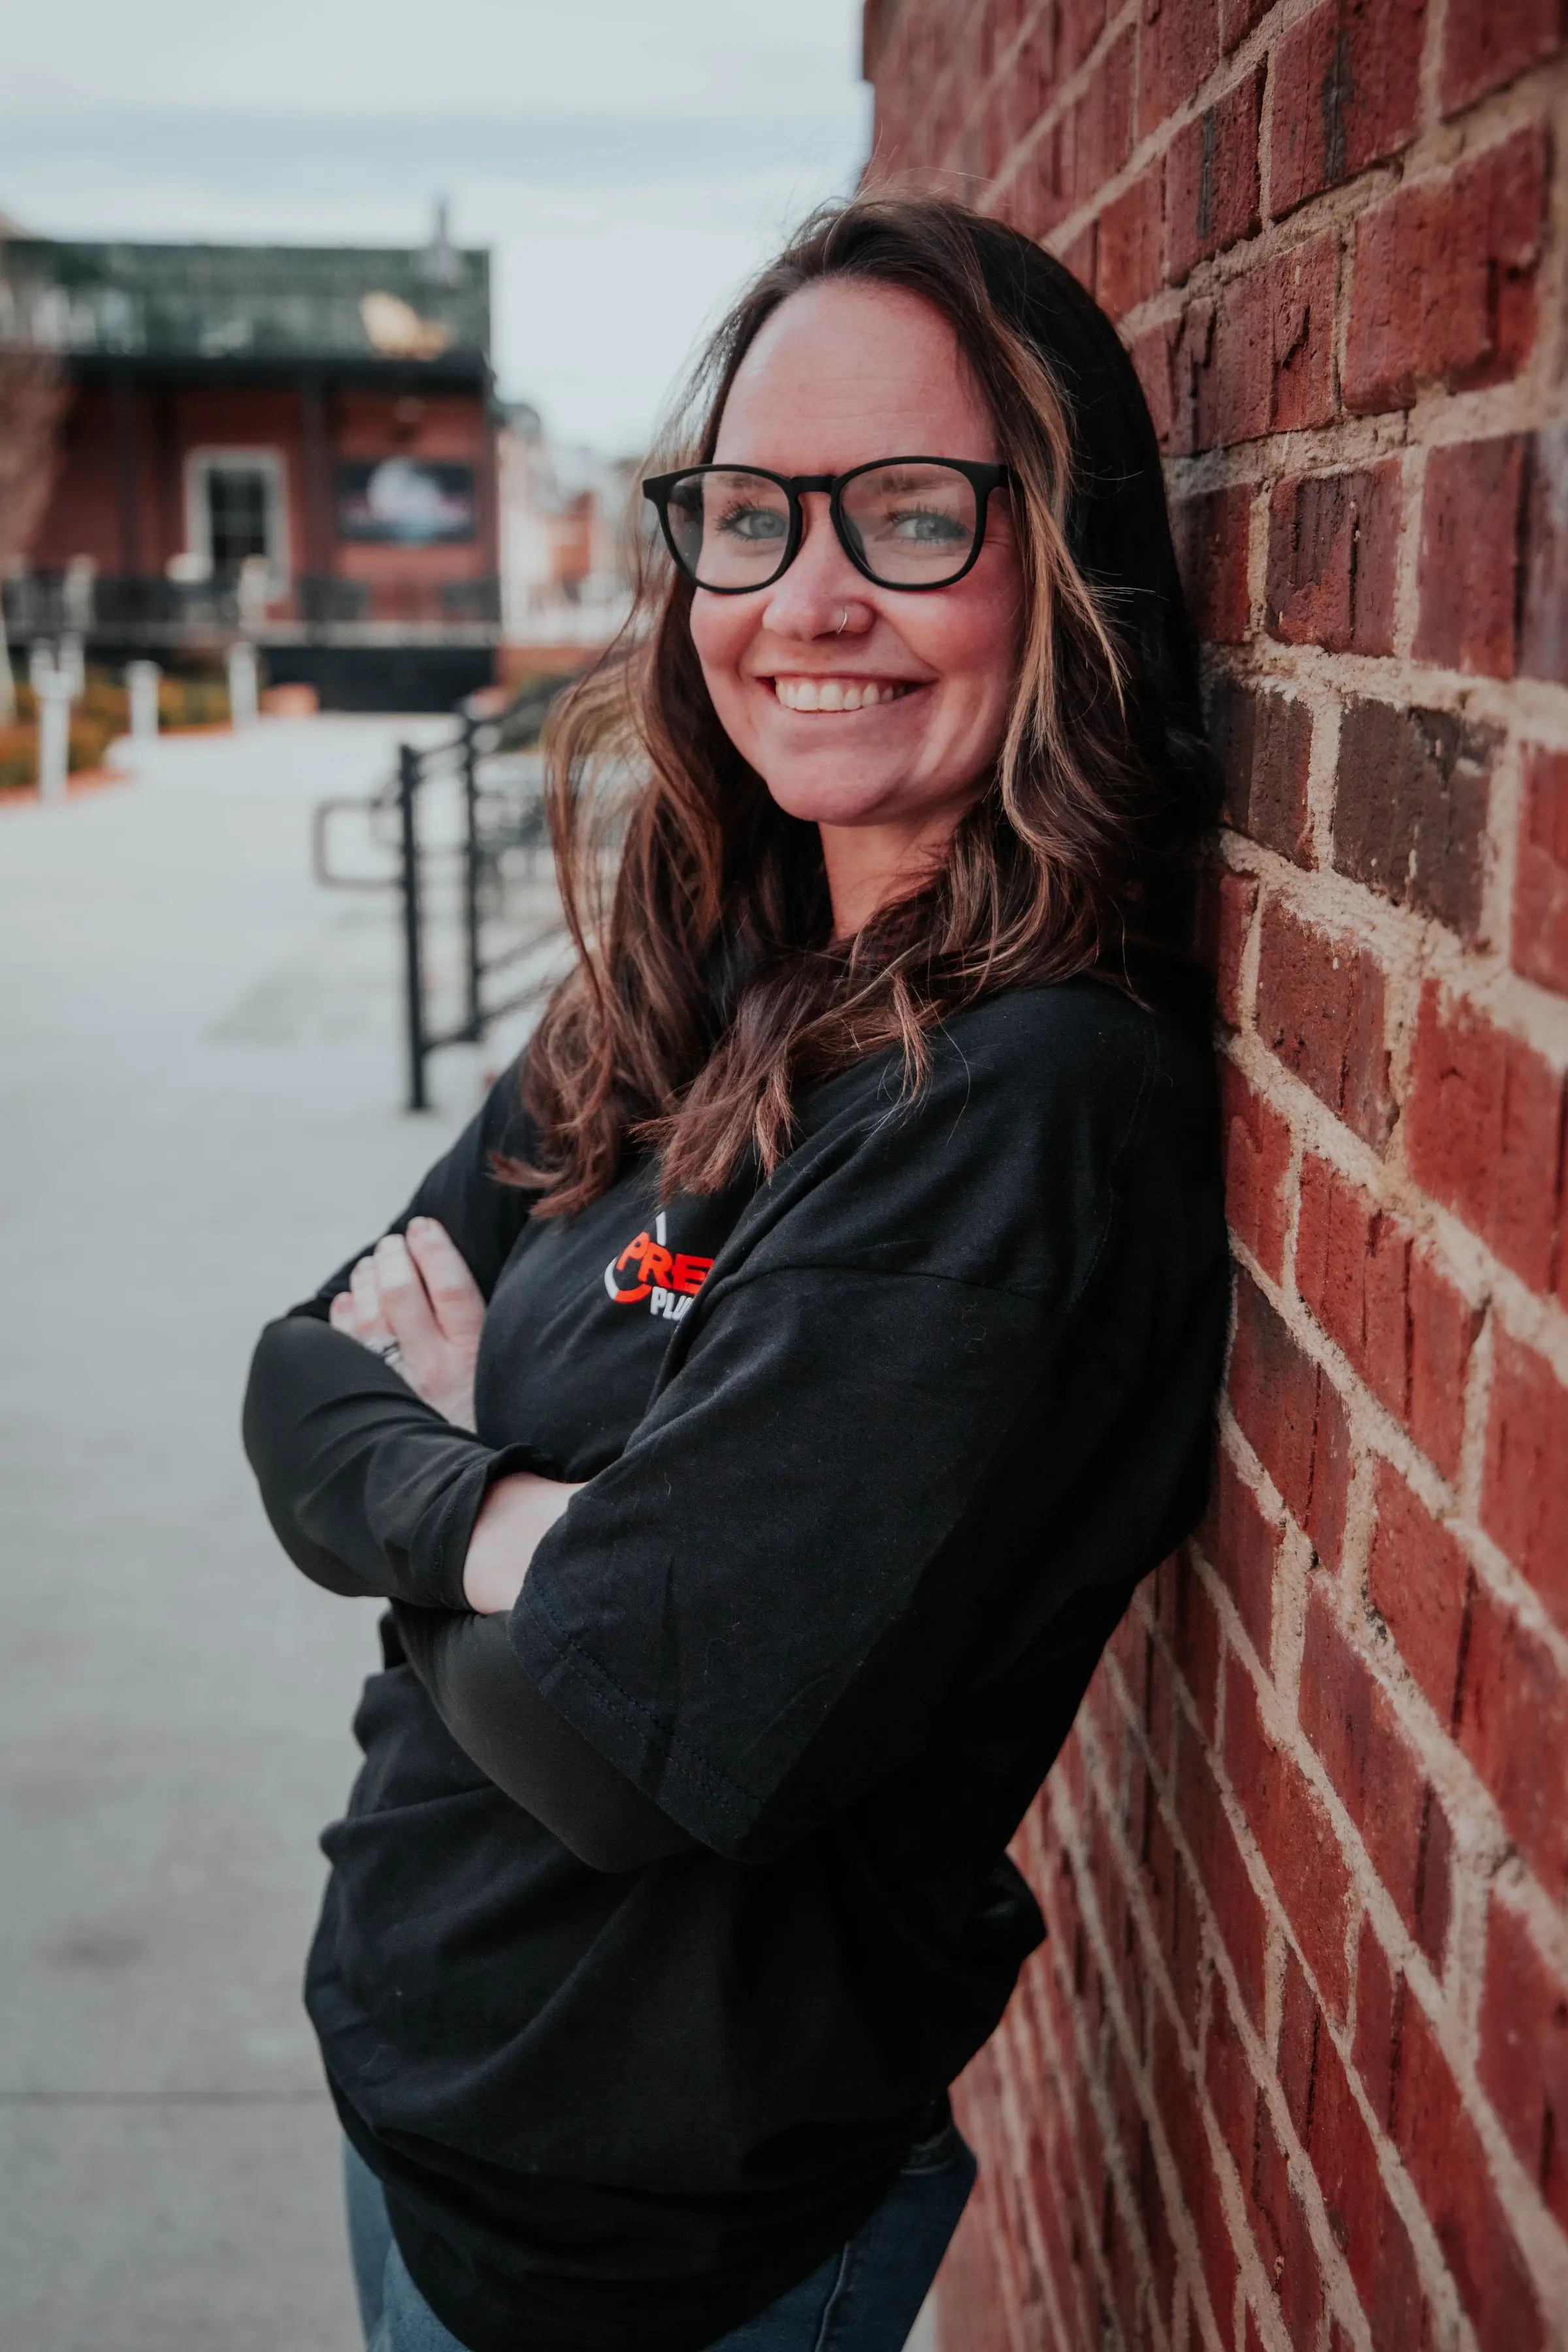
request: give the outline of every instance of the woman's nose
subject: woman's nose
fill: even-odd
[[[803,499],[805,526],[801,546],[787,571],[767,593],[762,624],[773,634],[796,638],[862,634],[874,617],[862,594],[865,584],[847,557],[833,529],[827,494],[808,492]]]

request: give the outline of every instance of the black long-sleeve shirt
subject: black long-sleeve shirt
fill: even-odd
[[[993,2028],[1041,1922],[1003,1849],[1057,1749],[1129,1587],[1182,1536],[1198,1509],[1226,1306],[1215,1117],[1207,1045],[1092,982],[1001,997],[948,1024],[921,1094],[902,1104],[893,1057],[868,1060],[807,1099],[796,1148],[771,1181],[659,1209],[646,1163],[574,1220],[530,1221],[527,1197],[494,1181],[491,1154],[529,1155],[513,1073],[410,1206],[446,1223],[488,1297],[473,1439],[447,1428],[352,1341],[302,1320],[272,1327],[258,1352],[247,1425],[273,1521],[307,1573],[392,1597],[403,1647],[367,1687],[357,1727],[367,1759],[346,1818],[326,1834],[333,1867],[308,1995],[346,2126],[384,2179],[402,2252],[437,2314],[477,2352],[696,2348],[760,2307],[844,2240],[885,2191],[920,2116]],[[511,1466],[587,1485],[541,1543],[510,1618],[478,1625],[461,1614],[462,1553],[489,1479]]]
[[[624,1872],[678,1851],[691,1841],[542,1699],[513,1654],[504,1617],[471,1614],[462,1596],[462,1569],[472,1525],[489,1484],[510,1470],[531,1466],[526,1448],[488,1448],[426,1404],[375,1355],[323,1320],[312,1307],[267,1328],[258,1346],[245,1402],[244,1438],[270,1521],[289,1558],[314,1581],[341,1595],[385,1598],[394,1604],[385,1653],[412,1665],[453,1738],[487,1776],[593,1868]]]

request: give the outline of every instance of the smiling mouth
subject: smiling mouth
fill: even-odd
[[[916,682],[841,677],[796,676],[775,676],[771,681],[777,700],[789,710],[800,712],[849,712],[870,709],[902,698],[914,691]]]

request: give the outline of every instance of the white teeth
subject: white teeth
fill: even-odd
[[[831,677],[775,677],[772,682],[778,700],[790,710],[846,712],[872,708],[899,698],[910,688],[898,681],[848,680]]]

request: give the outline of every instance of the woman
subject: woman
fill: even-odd
[[[356,1727],[366,1759],[347,1814],[324,1838],[333,1865],[307,1993],[348,2140],[351,2213],[367,2334],[383,2349],[893,2352],[914,2318],[973,2178],[945,2088],[994,2026],[1042,1921],[1004,1852],[1136,1581],[1184,1535],[1199,1508],[1226,1300],[1210,1052],[1178,952],[1205,799],[1194,672],[1147,414],[1112,330],[1064,271],[1010,230],[942,203],[862,198],[810,224],[735,307],[708,354],[705,404],[677,467],[648,482],[670,559],[644,586],[646,625],[566,707],[552,748],[557,845],[579,956],[525,1055],[379,1245],[262,1337],[247,1407],[247,1443],[282,1543],[319,1582],[393,1602]],[[588,920],[604,848],[583,816],[587,777],[630,763],[610,905]]]

